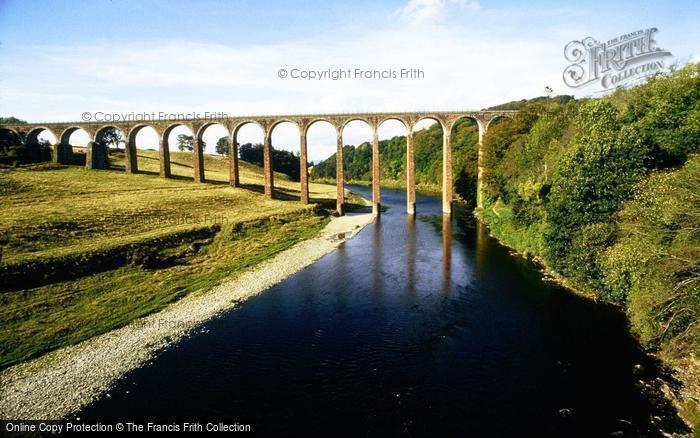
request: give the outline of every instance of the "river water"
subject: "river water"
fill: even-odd
[[[634,364],[651,367],[626,329],[625,317],[611,308],[582,299],[543,279],[534,267],[490,238],[485,227],[463,218],[443,219],[438,198],[417,196],[418,219],[405,215],[405,194],[400,191],[382,189],[382,202],[389,210],[351,240],[306,269],[199,328],[193,335],[159,353],[151,363],[124,376],[108,394],[76,415],[84,420],[194,421],[253,422],[258,435],[326,435],[387,436],[606,436],[619,431],[630,437],[646,429],[651,406],[635,387]],[[367,198],[372,195],[367,187],[350,187]]]

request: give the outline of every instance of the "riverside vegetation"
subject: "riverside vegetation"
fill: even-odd
[[[700,64],[691,64],[669,75],[654,77],[644,84],[630,89],[621,89],[603,98],[526,104],[514,119],[492,126],[485,139],[485,206],[479,213],[497,238],[525,254],[536,257],[568,286],[602,300],[621,305],[627,312],[632,329],[643,345],[683,373],[695,368],[700,350],[700,121]],[[699,420],[697,400],[687,399],[681,409],[697,429]],[[697,386],[697,375],[692,375],[685,382]]]
[[[158,178],[157,173],[159,164],[157,151],[138,150],[140,174],[131,175],[123,173],[123,150],[112,155],[112,170],[101,171],[87,170],[82,167],[46,163],[0,169],[0,235],[3,239],[0,272],[0,367],[5,367],[62,346],[73,344],[124,325],[137,318],[159,310],[187,294],[205,292],[230,276],[246,269],[302,240],[316,235],[328,221],[326,210],[335,208],[335,187],[310,184],[311,205],[288,202],[298,196],[299,185],[283,174],[275,175],[277,200],[269,200],[262,195],[262,168],[240,161],[242,190],[228,187],[228,160],[223,158],[205,155],[206,184],[195,184],[191,179],[192,153],[171,152],[173,179]]]
[[[700,376],[697,372],[700,349],[700,64],[691,64],[671,74],[657,76],[636,87],[618,90],[604,98],[575,100],[568,96],[518,101],[491,108],[520,110],[513,120],[501,119],[493,123],[484,138],[485,180],[483,208],[476,212],[500,241],[539,262],[562,283],[590,297],[621,306],[628,315],[631,327],[643,346],[674,367],[692,394],[681,402],[681,413],[698,428],[700,420],[698,401]],[[477,126],[465,120],[453,127],[453,168],[455,193],[470,205],[475,205]],[[440,191],[442,132],[438,123],[415,134],[416,178],[418,189]],[[379,142],[383,185],[404,187],[405,136]],[[371,182],[371,144],[343,147],[347,178]],[[314,167],[314,177],[331,179],[335,173],[335,156]]]

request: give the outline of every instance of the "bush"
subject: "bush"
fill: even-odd
[[[627,126],[622,129],[617,119],[617,109],[609,102],[601,100],[586,103],[581,108],[575,122],[577,132],[571,148],[559,162],[554,174],[546,208],[548,221],[551,225],[550,234],[545,237],[548,252],[545,257],[555,269],[575,280],[576,284],[584,288],[603,289],[602,275],[596,261],[597,255],[611,243],[614,230],[607,226],[604,231],[601,224],[610,224],[622,201],[628,197],[634,185],[645,172],[644,164],[647,156],[647,151]]]

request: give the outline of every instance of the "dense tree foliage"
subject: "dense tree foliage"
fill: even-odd
[[[528,99],[517,100],[519,101],[513,101],[502,104],[488,108],[486,110],[519,110],[525,107],[534,103],[556,102],[561,103],[565,103],[571,100],[573,100],[573,96],[567,95],[562,95],[553,97],[542,96],[527,100]]]
[[[300,177],[300,159],[299,154],[284,150],[273,148],[272,160],[274,171],[283,173],[289,176],[293,181],[299,181]],[[247,143],[239,146],[239,153],[240,159],[254,164],[259,166],[263,166],[263,144],[256,144]]]
[[[500,239],[524,252],[540,257],[550,269],[562,275],[571,286],[594,294],[605,300],[625,304],[635,328],[645,342],[676,354],[691,349],[700,353],[697,324],[700,307],[698,218],[700,130],[700,67],[696,63],[669,75],[654,77],[642,86],[621,90],[603,98],[577,101],[569,99],[528,102],[513,121],[507,120],[491,127],[485,139],[485,207],[480,213]]]
[[[473,120],[460,120],[453,129],[452,136],[454,189],[459,198],[472,205],[475,203],[476,187],[478,128]],[[418,189],[430,192],[437,192],[441,190],[442,172],[442,145],[443,139],[441,126],[437,123],[414,134],[416,184]],[[381,184],[394,187],[405,187],[406,140],[405,135],[379,141],[381,169]],[[367,183],[371,182],[371,170],[372,156],[371,143],[366,142],[356,146],[346,145],[343,149],[344,172],[346,180],[356,182]],[[316,179],[334,179],[336,174],[336,154],[314,166],[312,176]]]

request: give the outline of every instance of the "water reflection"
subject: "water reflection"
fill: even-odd
[[[373,287],[374,293],[378,299],[381,298],[384,280],[383,263],[382,257],[383,253],[382,232],[382,224],[381,215],[375,215],[372,232],[372,243],[374,250],[372,253],[372,265],[375,269],[372,269]]]
[[[452,233],[452,219],[451,215],[443,214],[442,217],[442,250],[443,254],[442,257],[443,279],[443,290],[446,292],[450,290],[451,284],[452,256],[452,242],[453,238]]]
[[[482,222],[478,221],[476,222],[475,255],[475,272],[478,276],[484,273],[484,269],[487,257],[487,245],[488,233],[485,225]]]
[[[361,436],[609,436],[620,430],[622,418],[628,424],[625,436],[640,436],[650,415],[649,407],[634,385],[639,378],[630,372],[636,362],[651,370],[628,331],[623,315],[543,282],[538,271],[490,238],[482,225],[471,226],[441,214],[440,198],[419,197],[422,215],[416,219],[404,217],[405,193],[383,189],[382,201],[389,209],[368,228],[304,270],[245,302],[237,311],[224,313],[210,331],[199,332],[163,352],[150,364],[131,373],[117,383],[110,394],[79,414],[82,420],[145,417],[150,421],[179,419],[257,420],[258,436],[354,434]],[[368,188],[352,187],[354,191],[369,197]]]
[[[406,237],[406,289],[410,296],[415,296],[416,288],[416,277],[415,279],[416,263],[416,215],[406,215],[405,231]]]

